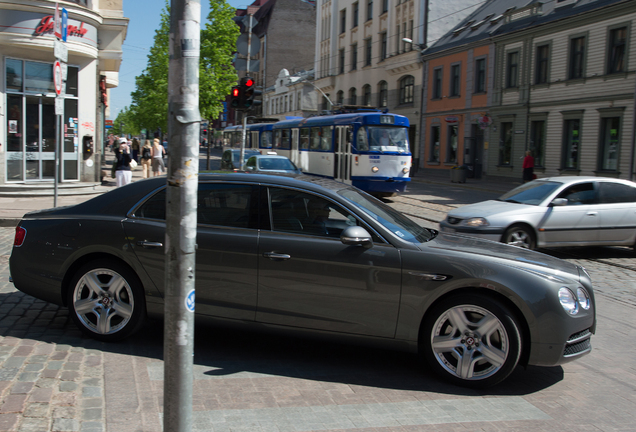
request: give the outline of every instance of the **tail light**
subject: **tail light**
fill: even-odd
[[[17,247],[21,247],[24,242],[26,236],[27,230],[20,226],[17,226],[15,235],[14,240],[14,246]]]

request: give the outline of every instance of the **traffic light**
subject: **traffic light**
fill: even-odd
[[[231,94],[230,103],[231,107],[237,109],[241,109],[242,101],[242,94],[241,87],[239,86],[233,86],[231,90]]]
[[[261,105],[261,100],[255,100],[255,97],[262,95],[262,91],[255,88],[255,81],[250,77],[245,77],[241,79],[240,86],[243,93],[243,97],[241,101],[241,105],[246,109],[250,109],[252,107]]]

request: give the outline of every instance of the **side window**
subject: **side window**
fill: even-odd
[[[166,217],[166,190],[165,188],[158,192],[150,198],[135,212],[135,216],[139,218],[160,220],[165,221]]]
[[[599,182],[599,204],[624,203],[631,203],[636,202],[636,188],[624,184],[607,182]]]
[[[260,148],[272,148],[272,131],[266,131],[261,134],[261,139]]]
[[[254,157],[250,157],[246,163],[246,167],[250,167],[255,168],[256,166],[256,158]]]
[[[568,201],[568,206],[573,205],[594,204],[596,201],[596,193],[594,189],[594,184],[590,182],[591,183],[584,183],[571,186],[560,193],[557,198],[566,198]]]
[[[331,126],[324,126],[326,127],[322,127],[321,138],[321,145],[320,149],[324,151],[328,151],[331,150],[332,146],[332,130]]]
[[[311,150],[319,150],[320,148],[320,135],[321,129],[317,127],[313,127],[315,128],[311,128],[311,139],[310,146]]]
[[[248,185],[233,185],[210,183],[200,183],[198,191],[198,203],[197,212],[198,224],[215,225],[220,226],[240,228],[248,228],[256,226],[252,216],[251,208],[253,187]]]
[[[309,149],[310,136],[309,133],[309,128],[301,128],[300,131],[300,149],[307,150]]]
[[[269,188],[271,222],[273,231],[296,233],[322,237],[339,238],[341,233],[346,227],[359,225],[358,221],[354,216],[338,205],[321,197],[298,191],[279,188]]]
[[[357,150],[360,151],[368,151],[369,149],[366,133],[366,128],[362,127],[361,126],[358,130],[357,135]]]

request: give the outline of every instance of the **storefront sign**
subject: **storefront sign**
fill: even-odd
[[[459,118],[456,116],[446,116],[445,119],[446,123],[452,124],[457,123],[459,122]]]
[[[53,15],[43,15],[35,12],[4,10],[0,14],[0,34],[5,32],[16,34],[23,34],[29,36],[54,37],[55,21]],[[69,41],[87,44],[93,47],[97,48],[97,28],[92,25],[86,23],[78,20],[68,19],[66,34]]]

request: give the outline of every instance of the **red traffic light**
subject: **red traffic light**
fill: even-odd
[[[239,97],[240,93],[240,89],[238,87],[234,87],[232,90],[232,97]]]
[[[244,84],[245,84],[246,87],[250,87],[254,85],[254,81],[250,78],[247,78],[247,79]]]

